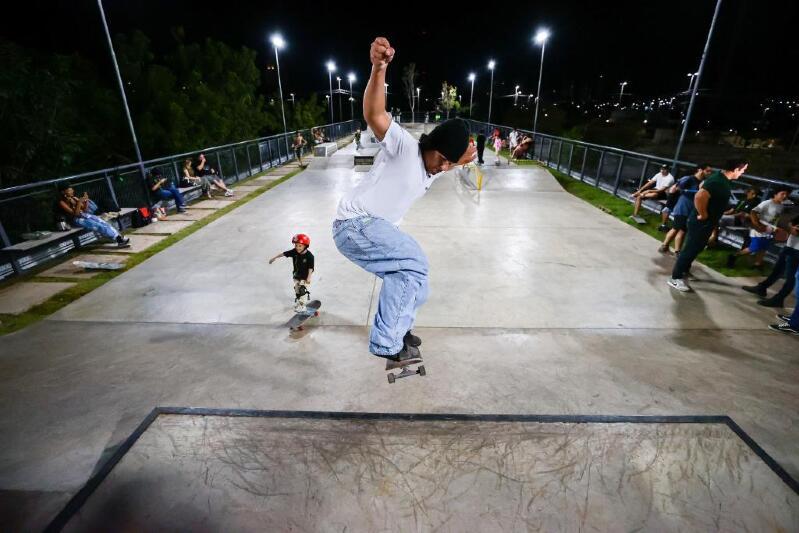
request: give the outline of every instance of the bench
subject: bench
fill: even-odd
[[[330,142],[328,143],[322,143],[314,146],[313,153],[315,157],[327,157],[331,155],[338,150],[338,144],[335,142]]]
[[[366,171],[370,169],[374,162],[376,156],[380,150],[379,148],[365,148],[356,151],[354,157],[354,163],[355,171]]]
[[[16,273],[20,273],[65,254],[72,250],[85,246],[98,240],[97,236],[91,231],[78,227],[73,227],[66,231],[54,231],[46,237],[39,239],[25,241],[0,249],[0,255],[8,264],[0,265],[0,279],[4,279]],[[107,219],[110,223],[115,223],[121,232],[132,224],[132,215],[136,208],[122,208],[120,212]]]

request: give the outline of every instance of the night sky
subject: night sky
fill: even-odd
[[[335,59],[343,80],[351,69],[358,77],[355,90],[361,90],[369,71],[368,48],[375,35],[386,35],[398,52],[389,74],[389,83],[399,88],[402,66],[415,61],[421,73],[422,96],[438,93],[444,79],[460,87],[462,95],[468,94],[468,72],[478,73],[475,94],[488,93],[489,75],[485,65],[490,57],[497,61],[495,94],[510,94],[517,83],[523,93],[531,93],[537,80],[540,49],[530,42],[536,27],[547,26],[553,34],[547,46],[544,76],[544,94],[555,91],[558,97],[600,96],[607,99],[618,92],[620,80],[629,81],[624,94],[649,97],[672,94],[687,88],[687,73],[697,69],[716,0],[577,2],[567,0],[484,4],[482,8],[458,8],[447,2],[381,2],[375,10],[365,2],[278,2],[106,0],[105,7],[112,34],[141,29],[153,40],[156,51],[170,47],[170,27],[184,26],[189,40],[202,40],[206,36],[255,49],[264,68],[275,60],[267,36],[278,29],[289,44],[280,56],[284,90],[300,97],[327,90],[326,60]],[[794,81],[799,49],[794,36],[799,20],[799,1],[724,0],[703,86],[729,97],[792,96],[799,92]],[[35,0],[23,3],[14,15],[7,17],[1,36],[26,46],[59,53],[78,52],[108,69],[108,56],[95,1],[87,0],[48,2]],[[265,74],[263,91],[272,91],[275,81]]]

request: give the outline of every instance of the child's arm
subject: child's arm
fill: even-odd
[[[308,274],[306,279],[306,283],[309,284],[311,283],[311,278],[313,271],[312,267],[310,270],[309,268]]]
[[[268,263],[271,264],[276,260],[279,258],[284,257],[283,253],[281,253],[277,255],[270,259]]]

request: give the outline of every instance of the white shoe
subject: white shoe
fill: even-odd
[[[224,194],[225,197],[230,197],[234,196],[233,192],[229,191],[226,191]]]
[[[669,279],[667,282],[668,286],[672,288],[681,292],[689,292],[693,289],[682,279]]]

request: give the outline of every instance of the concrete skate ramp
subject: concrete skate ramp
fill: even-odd
[[[57,520],[69,520],[65,531],[128,530],[240,531],[619,531],[796,530],[799,525],[799,498],[791,479],[727,417],[624,417],[362,414],[167,409],[154,411],[98,476],[73,501]]]

